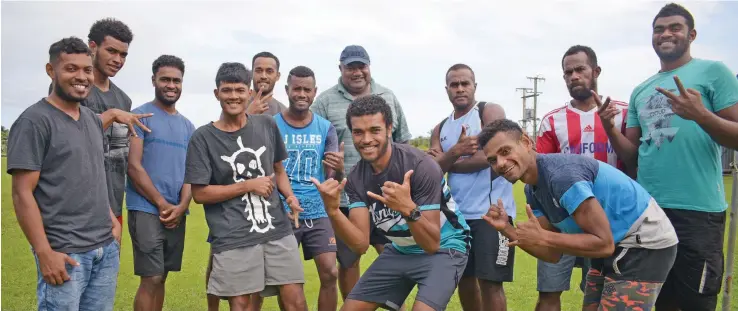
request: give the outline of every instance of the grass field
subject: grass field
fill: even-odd
[[[6,163],[3,157],[2,162],[2,244],[2,269],[1,273],[2,285],[2,310],[24,311],[36,309],[35,285],[36,272],[33,258],[28,243],[18,225],[12,205],[10,176],[6,174]],[[193,203],[187,226],[187,235],[182,272],[171,274],[168,279],[166,293],[165,310],[206,310],[204,274],[207,266],[208,245],[206,241],[207,230],[202,207]],[[505,284],[509,311],[533,310],[536,302],[536,259],[519,250],[516,255],[514,282]],[[120,270],[115,305],[115,310],[131,310],[133,301],[138,285],[138,278],[133,275],[131,244],[127,229],[124,227]],[[306,281],[305,292],[310,310],[316,310],[319,284],[317,273],[313,262],[304,262]],[[582,295],[578,288],[581,270],[575,269],[572,279],[571,290],[563,294],[563,310],[580,310]],[[524,200],[521,184],[515,184],[515,196],[518,207],[524,206]],[[734,277],[732,304],[734,311],[738,306],[738,282]],[[366,269],[376,255],[371,249],[362,260],[362,268]],[[267,298],[263,310],[278,310],[275,298]],[[449,304],[447,310],[462,310],[456,294]],[[517,219],[526,219],[524,211],[519,208]],[[726,187],[729,192],[731,188],[730,179],[726,177]],[[414,292],[407,300],[408,305],[414,301]],[[220,310],[227,310],[227,302],[222,302]],[[737,260],[733,265],[738,266]]]

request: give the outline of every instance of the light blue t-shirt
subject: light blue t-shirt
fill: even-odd
[[[491,169],[487,168],[478,172],[462,174],[448,172],[448,184],[450,188],[452,197],[458,209],[464,216],[465,220],[474,220],[479,219],[488,212],[491,203],[496,203],[498,198],[502,199],[506,212],[510,217],[515,218],[516,214],[516,207],[513,194],[513,184],[502,177],[497,177],[491,181]],[[471,136],[477,135],[481,132],[482,126],[478,108],[475,104],[473,109],[463,116],[457,119],[453,119],[453,112],[447,119],[440,131],[440,140],[443,153],[449,151],[457,142],[463,126],[468,125],[466,135]]]
[[[678,89],[673,78],[676,74],[686,89],[693,88],[701,93],[703,103],[709,111],[716,112],[735,105],[738,101],[738,81],[731,71],[721,62],[699,59],[695,58],[681,67],[671,71],[656,74],[635,88],[631,96],[627,121],[627,128],[640,127],[642,132],[641,141],[638,151],[638,165],[637,180],[656,200],[663,207],[708,212],[721,212],[727,208],[725,197],[722,173],[720,146],[695,122],[681,118],[673,112],[666,96],[656,91],[655,87],[661,87],[679,96]]]
[[[184,181],[186,155],[189,141],[195,129],[194,125],[185,117],[178,112],[172,115],[159,108],[151,102],[149,102],[131,111],[138,114],[153,113],[153,116],[139,120],[152,132],[144,132],[140,127],[134,127],[139,138],[143,138],[143,152],[141,163],[157,190],[168,203],[176,205],[180,203],[180,194]],[[126,188],[126,209],[145,212],[155,215],[159,215],[158,209],[143,196],[138,193],[129,177]]]
[[[314,219],[327,217],[323,202],[317,189],[309,178],[314,177],[322,183],[325,179],[325,175],[323,161],[325,152],[338,152],[338,140],[335,129],[331,123],[317,114],[313,114],[313,120],[306,126],[301,128],[293,127],[284,120],[281,112],[273,117],[282,135],[288,155],[283,164],[290,181],[292,189],[304,211],[299,214],[299,219]],[[286,211],[290,212],[289,208],[283,200]]]
[[[651,195],[636,182],[613,166],[586,156],[570,154],[537,154],[536,161],[538,172],[538,181],[536,186],[526,185],[525,192],[528,203],[536,217],[546,216],[549,222],[563,233],[575,234],[583,232],[571,216],[584,201],[593,197],[600,203],[609,221],[615,244],[619,243],[638,220],[647,208],[651,200]]]

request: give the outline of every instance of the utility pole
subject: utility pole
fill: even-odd
[[[534,76],[536,77],[527,77],[527,79],[532,80],[534,85],[533,88],[533,93],[532,95],[534,103],[533,108],[533,123],[534,131],[537,131],[538,127],[537,126],[537,101],[538,95],[542,94],[542,92],[538,92],[538,81],[545,81],[545,78],[544,78],[539,75]]]
[[[528,131],[528,124],[529,120],[527,116],[527,110],[526,99],[531,96],[527,95],[533,90],[530,88],[516,88],[516,91],[521,91],[521,95],[523,107],[522,121],[521,119],[523,131],[526,133],[530,133]]]

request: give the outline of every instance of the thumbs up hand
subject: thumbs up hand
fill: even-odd
[[[333,169],[337,173],[344,174],[344,144],[342,141],[339,146],[339,152],[325,152],[324,157],[323,164],[327,167]]]
[[[462,125],[462,129],[457,142],[451,149],[454,154],[460,156],[470,156],[475,154],[478,150],[478,141],[476,136],[467,136],[467,129],[468,125]]]
[[[382,203],[387,207],[398,212],[404,216],[408,216],[416,207],[416,204],[412,201],[411,194],[411,177],[414,172],[415,171],[411,170],[405,173],[403,184],[400,184],[390,181],[385,182],[383,186],[381,187],[382,195],[378,195],[370,191],[366,192],[368,196]]]

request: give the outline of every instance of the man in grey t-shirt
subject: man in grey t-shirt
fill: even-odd
[[[254,55],[252,60],[253,76],[253,88],[256,93],[251,99],[247,108],[247,113],[252,114],[265,114],[274,116],[287,109],[285,105],[273,98],[273,93],[276,82],[280,79],[281,75],[279,71],[280,65],[279,59],[273,54],[269,52],[261,52]]]
[[[207,293],[213,296],[227,298],[232,310],[245,310],[256,295],[271,296],[276,294],[275,289],[279,288],[281,302],[285,310],[303,310],[307,308],[303,291],[304,275],[298,247],[290,223],[302,210],[292,191],[289,179],[281,162],[288,157],[278,128],[272,117],[263,115],[250,115],[245,112],[249,91],[250,72],[241,63],[223,63],[216,76],[216,96],[220,101],[222,112],[219,120],[201,127],[194,132],[188,145],[184,183],[190,184],[193,197],[196,202],[204,205],[206,220],[210,231],[212,254],[212,268],[207,281]],[[288,214],[283,207],[278,193],[274,189],[283,195],[292,213]]]
[[[115,19],[109,18],[96,21],[90,29],[88,36],[88,43],[93,55],[95,83],[91,87],[89,95],[81,104],[90,109],[96,114],[100,114],[110,109],[116,108],[127,112],[131,112],[132,100],[109,79],[115,76],[124,65],[128,54],[128,48],[133,38],[133,34],[127,25]],[[125,189],[129,140],[129,129],[126,124],[114,123],[105,131],[104,140],[105,167],[109,201],[115,215],[122,224],[122,208]]]
[[[37,298],[40,308],[68,310],[77,309],[112,310],[118,274],[121,226],[115,219],[107,197],[103,153],[103,130],[114,121],[125,124],[137,123],[141,115],[133,115],[114,108],[98,117],[89,109],[80,105],[92,88],[93,68],[90,50],[80,38],[69,37],[52,44],[49,50],[50,61],[45,68],[52,80],[53,89],[50,95],[26,109],[12,125],[8,139],[8,173],[12,175],[13,205],[21,228],[32,247],[37,266]]]

